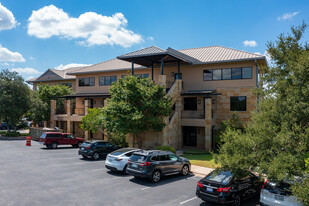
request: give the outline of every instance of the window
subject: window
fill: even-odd
[[[94,86],[95,84],[95,78],[93,77],[89,77],[91,78],[79,78],[79,86]]]
[[[246,111],[246,96],[239,96],[237,97],[233,96],[235,97],[230,97],[230,111]]]
[[[242,71],[241,73],[241,68],[232,68],[232,79],[241,79]]]
[[[169,155],[170,160],[175,161],[179,160],[178,159],[178,157],[176,155],[170,154]]]
[[[168,155],[161,155],[160,157],[160,161],[169,161],[170,159]]]
[[[136,77],[145,78],[149,78],[149,74],[135,74]]]
[[[104,77],[99,77],[99,86],[107,86],[112,85],[112,83],[117,81],[117,76],[102,76]]]
[[[153,156],[151,159],[151,161],[159,161],[159,157],[157,156]]]
[[[212,70],[204,70],[204,76],[203,77],[204,81],[207,81],[212,80]]]
[[[195,97],[186,97],[188,98],[184,98],[184,110],[197,110],[197,98]]]
[[[222,69],[222,79],[225,80],[230,80],[231,78],[231,69]]]
[[[242,68],[242,79],[251,79],[252,77],[252,68],[250,67],[245,67],[247,68]]]
[[[203,77],[204,81],[221,80],[241,79],[251,79],[252,77],[252,68],[250,67],[246,67],[242,68],[235,68],[229,69],[231,68],[225,69],[218,69],[208,70],[204,70]]]
[[[60,85],[69,86],[67,87],[72,87],[72,83],[63,83]]]

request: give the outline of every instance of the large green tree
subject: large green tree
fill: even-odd
[[[300,26],[291,28],[291,34],[281,34],[276,42],[269,42],[267,45],[269,54],[272,60],[271,66],[262,68],[264,74],[261,78],[260,83],[263,86],[256,91],[260,100],[257,112],[253,113],[252,120],[242,132],[229,127],[223,135],[223,144],[215,158],[223,167],[231,169],[236,174],[240,174],[242,170],[253,170],[257,171],[261,174],[266,174],[268,178],[278,181],[282,181],[285,179],[292,179],[296,176],[302,176],[308,173],[308,164],[306,164],[306,155],[309,150],[309,50],[307,42],[301,40],[307,26],[304,23]],[[309,195],[302,194],[303,190],[299,188],[308,188],[309,181],[305,180],[302,184],[297,184],[293,189],[293,193],[308,206],[309,204]]]
[[[34,123],[39,123],[43,121],[49,121],[50,119],[50,100],[55,97],[59,97],[65,95],[72,94],[73,92],[70,87],[63,85],[53,85],[41,84],[43,85],[39,85],[38,90],[31,93],[31,108],[29,111],[29,115],[30,119],[32,119]],[[57,99],[57,107],[60,108],[64,106],[64,100],[62,99]]]
[[[7,69],[0,72],[0,116],[8,125],[8,133],[10,130],[10,126],[15,127],[17,123],[21,120],[22,116],[28,111],[30,103],[30,89],[24,81],[22,77],[15,72],[11,72]]]
[[[113,135],[123,136],[130,133],[133,134],[134,143],[138,145],[141,149],[143,145],[143,133],[144,133],[150,130],[157,132],[161,131],[166,126],[163,117],[169,116],[172,110],[171,99],[166,94],[164,87],[156,84],[148,78],[141,78],[133,75],[129,75],[124,78],[117,81],[110,89],[110,93],[111,97],[108,101],[107,106],[96,110],[90,110],[89,114],[83,118],[82,128],[86,130],[96,131],[99,129]]]

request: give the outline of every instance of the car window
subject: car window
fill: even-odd
[[[47,134],[47,137],[54,138],[61,138],[61,134]]]
[[[46,133],[43,133],[41,136],[41,138],[45,139],[46,137]]]
[[[73,139],[74,137],[72,135],[68,135],[68,139],[69,138]]]
[[[110,143],[107,143],[106,146],[108,147],[112,147],[114,145]]]
[[[151,161],[160,161],[160,160],[158,156],[153,156],[151,159]]]
[[[109,154],[117,156],[119,155],[123,155],[121,154],[131,151],[129,150],[133,150],[129,148],[124,148],[117,150]],[[130,157],[132,154],[133,153],[130,153]]]
[[[68,138],[68,135],[67,134],[63,134],[63,138]]]
[[[130,162],[144,162],[146,160],[146,156],[134,154],[130,157]]]
[[[160,157],[160,161],[166,161],[170,160],[169,156],[167,155],[161,155]]]
[[[222,171],[218,172],[218,173],[214,171],[215,172],[210,173],[207,177],[206,175],[206,179],[214,182],[223,183],[225,185],[227,184],[232,180],[233,176],[231,172],[229,171]]]
[[[133,152],[129,152],[125,154],[125,156],[130,157],[132,156]]]
[[[103,147],[107,145],[107,143],[105,142],[97,142],[96,144],[101,147]]]
[[[175,161],[179,160],[178,159],[178,157],[177,156],[173,154],[169,154],[168,157],[169,155],[170,160]]]

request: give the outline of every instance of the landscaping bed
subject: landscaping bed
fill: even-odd
[[[220,166],[217,164],[215,164],[214,159],[212,154],[208,152],[198,151],[185,151],[183,155],[180,156],[189,159],[192,165],[195,165],[210,168],[214,168]]]

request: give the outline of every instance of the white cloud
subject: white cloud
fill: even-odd
[[[0,45],[0,61],[5,62],[25,62],[25,60],[20,53],[17,52],[13,52],[9,50],[6,48],[2,47],[1,43]]]
[[[286,13],[276,19],[280,21],[281,20],[285,20],[290,19],[299,14],[301,12],[297,11],[297,12],[290,13]]]
[[[6,30],[11,29],[15,27],[17,23],[11,11],[9,10],[0,3],[0,31],[2,30]]]
[[[32,12],[32,14],[28,20],[28,34],[40,38],[49,38],[53,36],[57,36],[70,39],[85,39],[77,42],[80,45],[88,46],[109,44],[110,45],[119,45],[123,47],[129,47],[135,44],[137,44],[143,41],[142,36],[133,32],[133,31],[126,29],[128,22],[122,13],[116,13],[111,16],[105,16],[92,12],[88,12],[81,14],[78,18],[70,17],[69,14],[58,8],[53,5],[47,6]]]
[[[12,68],[11,71],[14,71],[20,74],[25,75],[41,74],[42,73],[37,70],[33,68],[29,68],[27,67],[25,68]]]
[[[268,62],[269,63],[273,62],[272,61],[270,54],[265,50],[264,54],[263,54],[266,58]]]
[[[60,64],[60,65],[55,67],[56,70],[62,70],[75,67],[90,66],[90,64],[81,64],[75,63],[71,63],[69,64],[65,64],[67,65]]]
[[[27,76],[29,77],[25,78],[25,80],[29,80],[35,78],[34,76]]]
[[[35,60],[35,58],[33,57],[29,57],[30,60]]]
[[[148,39],[147,40],[153,41],[154,39],[154,37],[150,36],[146,38]]]
[[[254,40],[248,41],[250,40],[247,40],[243,41],[243,44],[244,46],[255,47],[257,46],[257,42]]]

